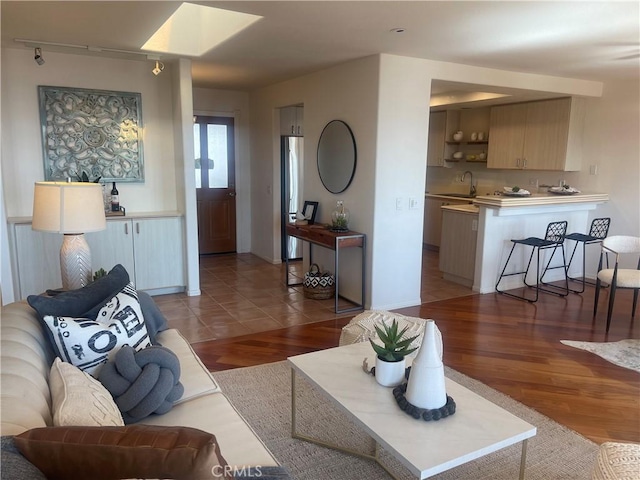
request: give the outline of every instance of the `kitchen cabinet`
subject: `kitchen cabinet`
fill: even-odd
[[[446,136],[446,123],[447,113],[443,111],[441,112],[435,112],[430,114],[429,122],[428,141],[427,166],[444,166],[444,155]]]
[[[439,111],[430,113],[427,165],[445,167],[452,162],[486,162],[486,151],[488,143],[487,139],[479,140],[471,140],[471,135],[474,131],[488,136],[490,112],[489,108],[479,108],[477,109]],[[453,134],[458,131],[463,131],[463,138],[460,142],[453,139]],[[454,152],[462,152],[462,158],[454,158]]]
[[[582,99],[572,98],[558,99],[492,107],[491,112],[489,146],[487,168],[569,171],[580,170],[582,153],[581,148],[584,117],[584,105]]]
[[[303,126],[304,114],[304,108],[301,106],[284,107],[280,109],[280,132],[281,136],[303,136],[304,130]]]
[[[440,197],[433,197],[427,196],[425,199],[423,233],[423,243],[433,247],[440,247],[441,243],[442,225],[442,206],[453,205],[464,205],[473,203],[469,200],[459,199],[447,199]]]
[[[439,268],[443,273],[443,278],[469,287],[473,285],[475,270],[475,263],[478,223],[478,209],[459,210],[454,208],[442,208],[442,244],[439,251]]]
[[[137,289],[147,291],[151,294],[158,294],[182,291],[185,285],[183,227],[183,218],[178,215],[162,215],[158,216],[108,218],[106,230],[86,234],[85,237],[91,249],[93,271],[103,268],[108,271],[119,263],[125,267]],[[63,235],[33,231],[30,220],[22,220],[15,223],[10,220],[11,246],[15,293],[17,299],[25,299],[28,295],[41,293],[48,289],[59,288],[61,284],[59,253],[63,238]]]

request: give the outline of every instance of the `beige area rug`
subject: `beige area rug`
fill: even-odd
[[[291,380],[290,369],[285,361],[264,365],[212,373],[225,394],[252,427],[280,463],[288,468],[296,480],[381,480],[390,478],[382,468],[371,461],[290,438],[291,402],[290,398]],[[576,433],[478,381],[447,368],[447,376],[537,427],[537,435],[528,441],[526,475],[527,480],[589,479],[599,446]],[[358,427],[349,421],[318,392],[298,377],[298,432],[308,434],[359,451],[371,451],[371,439]],[[512,480],[518,478],[521,450],[521,444],[517,444],[430,478],[454,480]],[[385,454],[383,459],[401,479],[413,478],[404,467]]]
[[[640,373],[640,339],[627,339],[614,342],[590,342],[563,340],[560,341],[565,345],[591,352],[616,365],[633,370]]]

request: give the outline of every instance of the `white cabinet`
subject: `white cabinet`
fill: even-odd
[[[122,219],[107,221],[107,230],[86,235],[92,254],[92,264],[95,270],[102,268],[108,271],[116,264],[120,263],[127,269],[137,289],[148,291],[185,286],[183,236],[182,217],[161,217],[159,218]]]
[[[85,235],[91,250],[93,271],[103,268],[108,271],[118,263],[123,265],[129,274],[137,289],[144,290],[151,294],[158,294],[182,291],[186,283],[185,279],[183,225],[183,218],[176,215],[139,218],[110,218],[104,231],[89,233]],[[52,288],[59,288],[61,284],[59,253],[63,235],[32,231],[30,223],[15,223],[12,229],[12,259],[17,299],[23,299],[32,294],[38,294]]]
[[[300,106],[293,106],[280,109],[280,132],[281,136],[303,136],[304,132],[303,124],[304,116],[304,109]]]
[[[583,100],[574,98],[558,99],[493,107],[491,111],[491,136],[489,140],[488,168],[563,171],[580,170],[582,153],[582,131],[584,120]]]
[[[26,224],[15,224],[13,229],[9,229],[12,234],[12,261],[14,272],[20,272],[14,278],[14,286],[17,299],[24,299],[31,294],[39,294],[44,292],[48,289],[53,289],[62,287],[59,252],[62,244],[63,236],[58,234],[33,231],[30,222]]]

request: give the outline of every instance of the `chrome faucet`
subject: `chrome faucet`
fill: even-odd
[[[475,196],[476,194],[476,188],[474,185],[473,180],[473,176],[472,172],[468,171],[465,171],[462,176],[461,181],[465,182],[464,181],[465,179],[467,174],[469,174],[470,178],[470,186],[469,195],[471,196]]]

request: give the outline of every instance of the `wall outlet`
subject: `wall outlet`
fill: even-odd
[[[402,197],[397,197],[395,201],[396,210],[403,210],[403,201]]]
[[[415,197],[409,197],[409,210],[417,210],[419,207],[419,202],[417,198]]]
[[[530,178],[529,181],[529,186],[538,187],[538,179],[534,178]]]
[[[592,175],[597,175],[598,167],[598,166],[594,164],[595,165],[590,165],[589,174]]]

